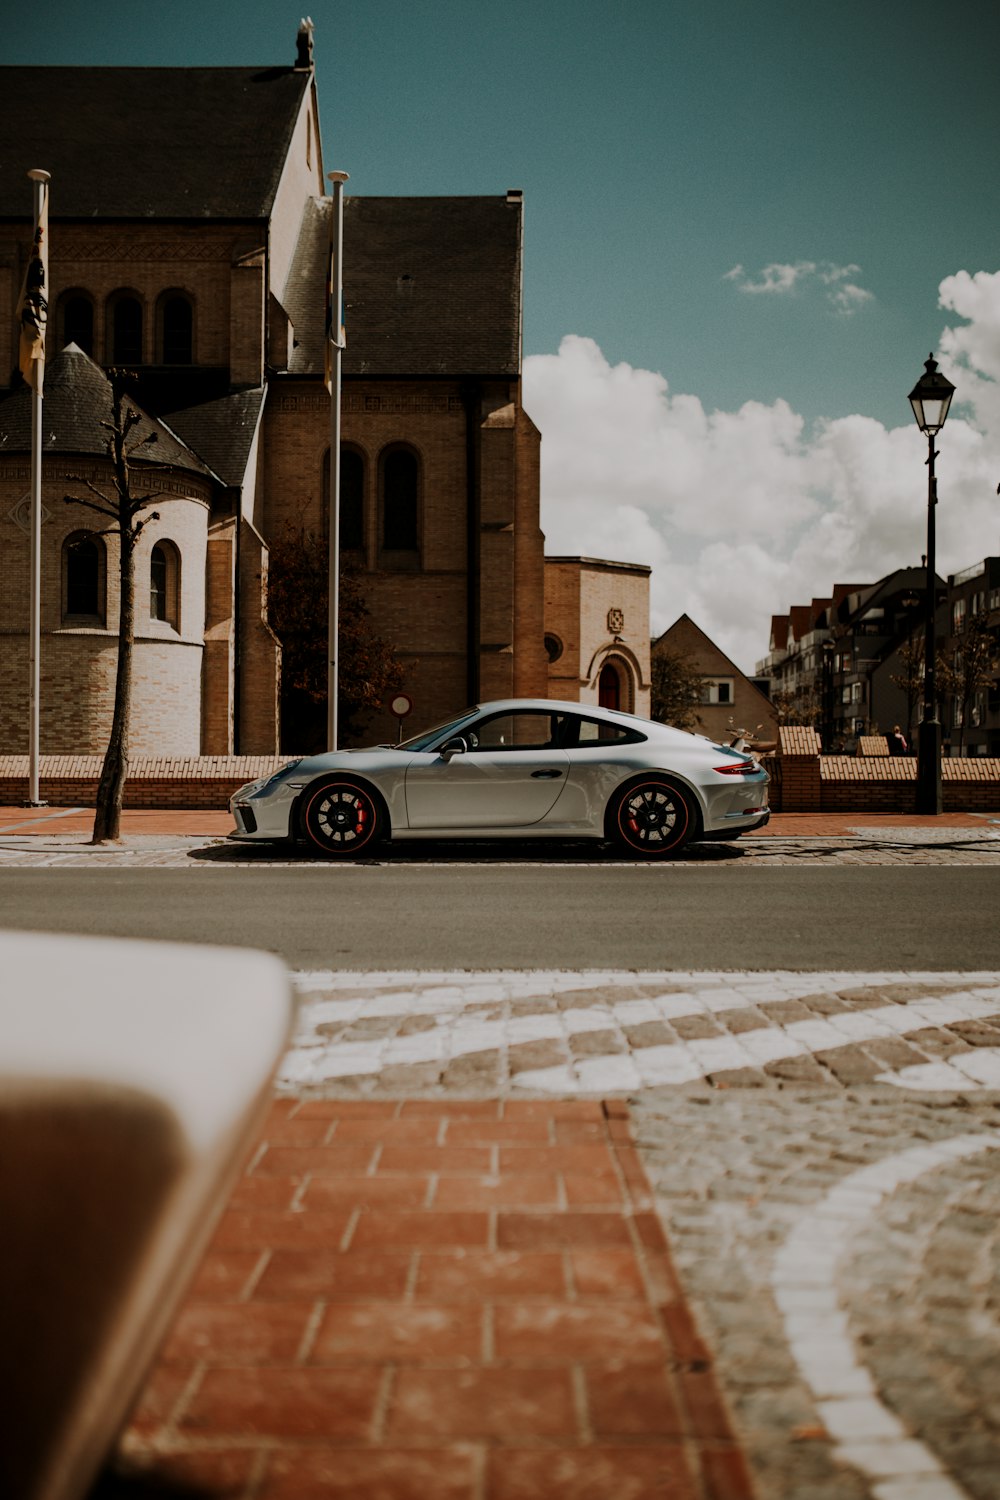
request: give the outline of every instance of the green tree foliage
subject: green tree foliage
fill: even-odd
[[[653,654],[651,664],[651,718],[669,724],[677,728],[691,730],[695,728],[699,719],[697,711],[701,700],[702,676],[687,658],[660,646]]]
[[[1000,652],[996,636],[990,626],[987,612],[980,611],[969,618],[952,660],[945,662],[941,686],[943,694],[950,698],[959,711],[957,715],[959,731],[959,754],[963,754],[965,730],[970,721],[970,712],[979,696],[987,691],[996,679],[1000,668]]]
[[[290,524],[269,544],[268,619],[282,646],[282,746],[288,750],[312,753],[326,749],[328,567],[326,539]],[[338,712],[339,739],[357,743],[371,717],[403,684],[403,669],[392,647],[375,634],[359,574],[342,568],[339,593]]]

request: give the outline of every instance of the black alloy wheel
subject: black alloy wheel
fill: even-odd
[[[304,797],[302,825],[308,839],[317,850],[327,857],[354,858],[374,848],[384,837],[386,820],[381,804],[361,783],[337,778],[308,789]]]
[[[617,795],[611,804],[609,820],[610,831],[616,842],[630,854],[645,858],[655,858],[676,852],[693,837],[698,823],[690,795],[662,777],[651,777],[626,788]]]

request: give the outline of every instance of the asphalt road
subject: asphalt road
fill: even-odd
[[[612,968],[619,969],[1000,969],[1000,868],[894,867],[599,866],[388,864],[352,867],[155,869],[0,870],[0,927],[230,944],[272,950],[298,969]]]

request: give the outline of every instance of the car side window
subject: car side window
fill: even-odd
[[[605,721],[582,718],[579,721],[579,733],[576,742],[582,749],[598,745],[633,743],[640,743],[645,738],[640,733],[623,726]]]
[[[558,727],[561,716],[539,711],[523,711],[516,714],[499,714],[476,724],[474,734],[466,734],[471,750],[489,751],[526,750],[554,748],[558,742]]]

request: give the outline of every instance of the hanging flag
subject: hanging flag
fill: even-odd
[[[45,333],[48,314],[48,191],[43,190],[30,258],[26,269],[19,305],[19,366],[22,376],[32,389],[41,392],[43,388],[45,352]]]
[[[344,321],[344,293],[341,285],[339,315],[335,317],[334,304],[336,294],[334,288],[339,279],[337,261],[338,249],[342,255],[342,245],[337,244],[343,234],[335,220],[338,203],[335,199],[333,210],[327,268],[325,306],[324,379],[328,392],[333,393],[333,358],[331,350],[335,348],[346,349],[346,333]]]

